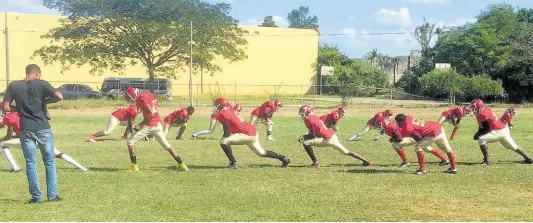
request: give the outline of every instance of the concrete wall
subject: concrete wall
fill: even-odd
[[[220,59],[216,61],[223,71],[212,75],[198,71],[193,74],[193,85],[197,85],[204,89],[204,95],[209,93],[208,87],[212,88],[218,83],[224,92],[234,92],[234,85],[238,87],[237,94],[253,94],[269,92],[273,92],[274,86],[285,85],[293,85],[298,87],[284,88],[283,94],[300,94],[302,90],[300,86],[308,87],[317,81],[315,66],[318,55],[318,34],[313,30],[260,27],[242,27],[251,33],[245,37],[248,42],[246,53],[249,59],[233,63]],[[39,37],[49,30],[59,25],[59,16],[20,14],[14,13],[0,13],[0,26],[4,26],[7,16],[9,60],[9,64],[6,64],[6,53],[5,34],[0,35],[0,70],[3,74],[0,78],[0,91],[4,90],[8,80],[19,80],[24,78],[24,69],[27,64],[34,63],[41,66],[43,78],[49,81],[56,87],[66,83],[85,83],[96,89],[105,77],[116,77],[120,75],[108,72],[101,76],[89,75],[89,66],[75,67],[61,74],[59,64],[46,65],[38,58],[30,59],[34,51],[46,45],[50,41]],[[182,72],[177,74],[178,78],[172,81],[174,85],[173,90],[174,95],[187,95],[188,73],[188,66]],[[129,66],[126,71],[126,77],[147,77],[146,68],[139,66]],[[6,66],[9,65],[9,78],[7,77]]]
[[[421,56],[421,52],[417,50],[412,50],[409,56],[400,56],[396,57],[396,61],[392,58],[387,58],[383,59],[375,58],[372,62],[372,66],[378,68],[385,70],[389,75],[389,84],[397,83],[401,78],[409,69],[418,65]]]

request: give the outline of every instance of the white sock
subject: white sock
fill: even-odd
[[[71,157],[65,154],[64,153],[61,157],[61,159],[62,159],[71,164],[84,171],[87,171],[88,169],[84,167]]]
[[[20,169],[16,163],[9,149],[4,147],[2,151],[4,155],[10,164],[13,170],[17,170]]]
[[[210,130],[204,130],[200,131],[196,133],[194,133],[195,136],[199,136],[207,134],[211,133],[210,132]]]

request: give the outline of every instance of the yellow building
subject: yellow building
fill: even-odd
[[[299,94],[303,91],[307,92],[312,84],[316,84],[317,80],[315,68],[318,52],[318,35],[314,30],[279,28],[255,27],[242,27],[250,33],[246,38],[248,43],[246,52],[248,59],[230,64],[228,61],[216,61],[223,71],[212,76],[208,74],[194,73],[193,78],[194,91],[203,91],[206,95],[217,83],[224,94],[231,94],[236,90],[237,94],[273,94],[275,90],[283,94]],[[61,74],[59,64],[46,65],[38,58],[31,59],[34,51],[49,43],[49,40],[39,38],[50,29],[59,26],[59,16],[22,14],[12,13],[2,13],[0,17],[0,24],[6,27],[9,32],[0,34],[0,71],[5,73],[1,78],[0,91],[4,90],[8,81],[24,79],[24,69],[27,64],[34,63],[41,66],[43,73],[43,78],[56,87],[66,83],[82,83],[87,84],[96,89],[101,86],[102,80],[107,77],[121,77],[117,74],[109,72],[101,76],[90,75],[88,66],[74,67]],[[187,85],[189,81],[188,68],[185,68],[185,72],[178,74],[178,78],[173,81],[173,95],[184,95],[188,93]],[[146,69],[140,66],[127,67],[126,75],[122,77],[147,77]],[[284,85],[280,88],[275,86]]]

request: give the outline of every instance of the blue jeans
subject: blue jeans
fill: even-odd
[[[29,184],[29,190],[33,200],[42,201],[42,196],[40,190],[37,168],[36,151],[38,146],[41,152],[46,171],[47,195],[48,200],[58,197],[57,186],[57,182],[55,162],[54,151],[54,137],[51,129],[43,129],[45,130],[29,131],[21,131],[20,140],[26,163],[26,172]]]

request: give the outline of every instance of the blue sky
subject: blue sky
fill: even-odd
[[[321,33],[320,42],[337,45],[341,51],[354,58],[359,58],[376,47],[381,52],[390,56],[408,55],[411,49],[419,49],[418,43],[406,31],[414,31],[415,27],[421,23],[423,17],[439,26],[448,26],[459,25],[475,21],[475,16],[489,4],[502,3],[504,0],[373,0],[369,1],[353,0],[204,0],[211,3],[224,2],[232,5],[232,16],[238,20],[244,25],[259,25],[265,16],[273,16],[279,26],[287,26],[286,16],[293,9],[303,6],[309,6],[311,14],[318,15]],[[41,14],[57,14],[57,12],[48,9],[42,5],[42,0],[0,0],[0,11]],[[505,0],[505,2],[514,6],[533,8],[533,0]],[[388,33],[402,32],[406,34],[386,35],[368,35],[375,33]]]

